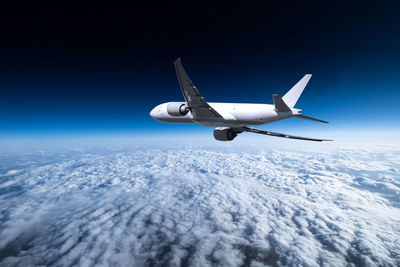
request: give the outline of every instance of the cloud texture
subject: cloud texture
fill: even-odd
[[[193,147],[161,149],[140,147],[135,149],[115,149],[1,154],[0,181],[0,265],[45,265],[166,266],[203,266],[216,265],[227,266],[302,265],[307,266],[378,265],[395,266],[400,264],[400,151],[380,151],[353,149],[339,149],[323,152],[295,152],[273,151],[244,152],[218,151]]]

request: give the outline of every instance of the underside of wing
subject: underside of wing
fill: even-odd
[[[190,79],[184,69],[181,63],[181,59],[179,57],[174,63],[175,68],[182,92],[187,102],[188,107],[192,113],[194,119],[199,119],[199,120],[211,118],[222,118],[222,116],[209,105],[199,92],[196,87]]]
[[[245,126],[246,127],[242,127],[238,128],[239,131],[243,131],[250,132],[267,135],[278,137],[303,140],[312,141],[322,142],[323,141],[332,141],[334,140],[325,139],[321,139],[305,137],[297,136],[286,134],[259,129]]]

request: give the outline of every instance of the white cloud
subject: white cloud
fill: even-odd
[[[15,183],[3,182],[0,192],[0,265],[49,264],[67,265],[71,264],[120,266],[133,265],[181,265],[205,266],[215,264],[226,266],[244,265],[296,265],[315,266],[323,264],[334,266],[350,263],[359,264],[398,265],[400,261],[400,236],[399,197],[400,183],[398,179],[400,154],[394,150],[332,149],[325,152],[299,151],[295,152],[279,151],[237,152],[229,147],[223,150],[192,148],[149,149],[139,147],[135,149],[91,150],[44,153],[37,159],[35,154],[20,154],[19,162],[27,162],[16,175]]]

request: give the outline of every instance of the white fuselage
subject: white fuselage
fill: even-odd
[[[151,117],[157,120],[170,123],[194,123],[206,126],[219,127],[239,127],[249,125],[261,125],[285,119],[301,113],[301,110],[293,108],[288,112],[277,112],[274,105],[266,104],[253,104],[231,103],[219,103],[207,102],[211,107],[220,114],[224,118],[212,118],[208,119],[206,118],[198,119],[194,118],[191,112],[189,112],[185,115],[181,116],[171,116],[167,111],[167,107],[169,103],[164,103],[157,106],[150,112]]]

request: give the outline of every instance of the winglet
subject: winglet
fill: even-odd
[[[273,94],[274,106],[275,104],[275,110],[278,112],[290,112],[291,110],[288,106],[282,99],[279,95],[275,94]]]
[[[303,91],[310,79],[312,75],[310,74],[306,74],[303,78],[286,93],[282,98],[285,103],[290,107],[294,107],[294,106],[298,100]]]

